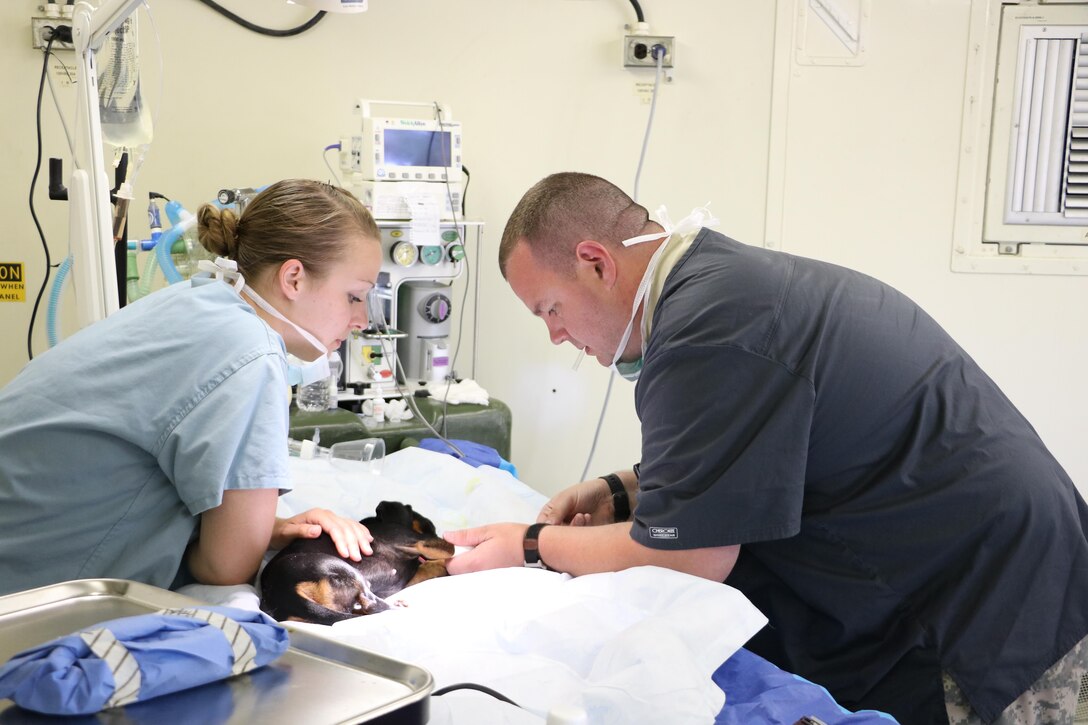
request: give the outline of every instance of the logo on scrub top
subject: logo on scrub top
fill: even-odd
[[[649,537],[657,539],[678,539],[678,527],[649,527]]]

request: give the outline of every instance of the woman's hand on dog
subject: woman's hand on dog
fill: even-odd
[[[362,557],[372,555],[373,551],[371,544],[373,537],[367,528],[356,521],[342,517],[328,510],[315,508],[286,519],[276,519],[270,544],[271,549],[281,549],[298,537],[312,539],[320,537],[323,532],[328,533],[341,557],[355,561],[360,561]]]

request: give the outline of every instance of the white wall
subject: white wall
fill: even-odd
[[[194,0],[149,0],[161,35],[166,92],[157,103],[157,50],[151,24],[140,18],[146,92],[160,113],[154,145],[141,175],[129,236],[147,235],[142,212],[149,189],[169,194],[192,208],[224,186],[257,185],[288,176],[328,177],[320,151],[351,128],[350,108],[356,98],[447,101],[465,128],[469,216],[486,221],[482,267],[479,381],[514,410],[513,459],[527,482],[548,493],[576,480],[584,464],[609,376],[591,360],[573,373],[574,349],[551,347],[543,325],[524,310],[499,276],[494,257],[502,225],[524,190],[547,173],[565,169],[598,173],[631,190],[648,109],[634,88],[653,74],[620,68],[620,38],[634,14],[627,0],[372,0],[367,14],[329,17],[308,33],[291,39],[267,39],[235,26]],[[970,0],[875,2],[863,67],[803,67],[790,60],[792,0],[739,2],[732,0],[643,1],[653,31],[677,36],[675,81],[662,88],[640,198],[651,209],[664,202],[675,216],[709,200],[730,237],[762,245],[771,218],[783,249],[861,269],[906,291],[930,311],[999,382],[1081,486],[1088,487],[1088,451],[1081,445],[1088,402],[1083,363],[1088,357],[1088,278],[952,274],[949,261]],[[43,261],[26,203],[35,154],[34,104],[42,58],[29,48],[29,17],[38,3],[21,0],[0,4],[0,74],[9,99],[0,110],[4,170],[0,178],[0,208],[6,227],[0,260],[28,264],[28,302],[0,304],[0,384],[11,379],[26,362],[26,331]],[[617,380],[591,473],[599,473],[637,461],[640,436],[629,383]],[[251,20],[278,27],[297,24],[310,14],[275,0],[223,0],[223,4]],[[55,258],[63,255],[66,207],[45,198],[43,175],[35,199]],[[46,156],[65,155],[63,138],[48,96],[43,111]],[[35,350],[45,346],[44,322],[38,323]],[[772,170],[783,183],[768,194]],[[65,312],[69,331],[73,316],[70,297]],[[784,165],[770,151],[785,148]],[[70,113],[71,90],[61,100]]]

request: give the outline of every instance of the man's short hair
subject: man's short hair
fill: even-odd
[[[536,260],[561,273],[574,273],[574,248],[583,240],[592,240],[612,245],[641,232],[649,217],[646,209],[632,200],[624,191],[601,177],[579,172],[561,172],[545,177],[525,193],[511,215],[504,230],[499,250],[500,269],[505,278],[507,262],[514,248],[524,239]]]

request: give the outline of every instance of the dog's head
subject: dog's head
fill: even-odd
[[[294,553],[269,563],[262,578],[262,608],[276,619],[303,621],[330,624],[340,620],[387,610],[391,607],[375,594],[366,578],[348,562],[336,556],[314,553]],[[273,580],[277,582],[276,588],[271,586]]]
[[[375,516],[364,519],[359,523],[365,525],[374,537],[375,553],[396,552],[395,556],[410,562],[414,559],[429,561],[442,560],[451,558],[454,551],[453,545],[437,536],[436,528],[430,520],[414,511],[410,505],[392,501],[382,501],[377,505]],[[404,570],[410,576],[414,574],[415,568]]]
[[[344,619],[383,611],[390,608],[385,599],[414,583],[445,574],[445,560],[453,556],[453,545],[437,536],[433,523],[413,510],[410,505],[392,501],[378,503],[374,516],[361,520],[373,536],[373,553],[356,562],[341,558],[327,532],[315,539],[297,539],[273,558],[261,574],[262,609],[278,620],[290,619],[328,624]]]
[[[394,501],[381,501],[376,508],[375,519],[383,523],[400,526],[410,529],[421,536],[428,537],[436,537],[437,533],[434,524],[427,518],[414,511],[410,505]]]
[[[321,558],[312,571],[317,575],[315,579],[295,582],[295,591],[303,599],[323,607],[352,616],[359,616],[389,609],[389,605],[374,594],[368,581],[356,568],[342,558]]]

